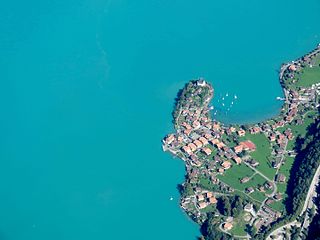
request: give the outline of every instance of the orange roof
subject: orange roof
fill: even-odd
[[[231,126],[229,130],[232,132],[235,132],[236,130],[236,128],[232,127]]]
[[[240,136],[244,136],[246,132],[244,131],[246,130],[240,129],[238,132],[239,137]]]
[[[220,128],[220,124],[214,123],[212,127],[214,129],[219,130]]]
[[[256,148],[256,147],[254,143],[250,141],[245,141],[240,143],[243,147],[244,149],[255,150]]]
[[[237,164],[240,164],[242,161],[243,160],[239,157],[235,157],[234,159]]]
[[[200,202],[199,204],[198,202],[198,206],[201,210],[202,209],[208,206],[208,204],[204,202]]]
[[[222,165],[224,168],[225,169],[229,169],[231,167],[231,163],[228,161],[224,161],[222,164]]]
[[[180,125],[183,125],[186,129],[190,130],[188,129],[191,129],[191,127],[188,123],[184,122]]]
[[[204,135],[204,136],[208,141],[213,139],[213,136],[212,135],[207,133],[207,134]]]
[[[202,145],[207,145],[208,144],[208,140],[206,138],[202,137],[199,138],[199,140],[204,144]]]
[[[239,153],[243,151],[243,146],[241,145],[236,146],[234,147],[234,151],[237,153]]]
[[[186,129],[185,131],[184,129],[184,134],[189,135],[191,133],[191,129]]]
[[[294,71],[298,70],[297,69],[295,65],[293,64],[289,66],[289,70]]]
[[[204,200],[204,196],[202,194],[198,194],[200,195],[197,195],[197,200],[199,201],[203,201]]]
[[[221,142],[217,139],[214,139],[210,141],[213,145],[215,145]]]
[[[219,142],[217,145],[218,148],[220,149],[224,147],[226,145],[222,142]]]
[[[224,222],[223,228],[226,230],[231,230],[233,226],[232,223],[226,222],[225,224]]]
[[[198,141],[200,140],[196,140],[193,142],[197,147],[198,148],[199,148],[203,146],[202,142]]]
[[[169,134],[171,135],[167,136],[166,140],[165,140],[167,144],[171,144],[175,139],[175,136],[173,134]]]
[[[193,124],[194,129],[195,128],[200,126],[200,122],[198,121],[194,121]]]
[[[204,148],[202,149],[205,153],[205,154],[209,156],[212,152],[213,151],[209,148]]]
[[[187,153],[190,154],[191,152],[191,151],[190,147],[186,146],[183,146],[183,150]]]
[[[209,202],[212,204],[216,204],[217,202],[217,200],[214,196],[209,198]]]
[[[206,195],[207,198],[209,198],[213,196],[213,193],[211,192],[207,192]]]
[[[188,145],[190,148],[192,152],[196,150],[197,148],[195,144],[191,143],[188,144]]]

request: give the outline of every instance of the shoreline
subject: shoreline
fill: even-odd
[[[284,101],[278,114],[259,122],[244,124],[223,123],[213,119],[210,111],[215,107],[209,107],[214,95],[214,88],[203,79],[194,80],[188,83],[179,93],[173,111],[175,133],[167,135],[163,140],[163,150],[168,152],[184,161],[186,174],[180,201],[180,206],[192,220],[200,224],[204,223],[207,219],[207,215],[201,210],[215,205],[219,194],[227,194],[239,191],[247,203],[252,201],[255,210],[251,222],[258,230],[262,227],[276,221],[281,216],[280,212],[272,210],[269,206],[270,199],[282,198],[277,188],[277,179],[278,173],[287,155],[291,156],[295,154],[294,150],[287,149],[288,143],[295,137],[295,133],[290,128],[280,133],[278,129],[288,126],[292,126],[293,122],[303,122],[307,116],[318,108],[317,101],[317,96],[320,84],[313,84],[311,88],[298,88],[294,85],[288,85],[288,79],[294,79],[296,73],[303,69],[305,64],[311,64],[309,60],[320,55],[320,43],[316,48],[298,59],[289,63],[282,64],[279,73],[279,80],[284,96]],[[259,176],[272,186],[272,193],[265,195],[264,201],[260,202],[250,196],[252,190],[248,188],[243,192],[224,182],[223,175],[235,166],[244,165],[248,167],[255,175]],[[260,162],[256,162],[252,156],[259,147],[254,140],[256,135],[269,140],[272,149],[280,145],[281,153],[276,154],[272,164],[277,174],[271,177],[265,175],[259,167]],[[215,182],[211,189],[221,189],[218,191],[199,188],[202,184],[197,181],[199,176],[204,179],[208,178]],[[257,216],[268,216],[269,220],[265,222],[265,217],[260,218]],[[247,135],[252,136],[247,139],[242,138]],[[275,145],[272,139],[277,139],[277,144]],[[207,161],[213,158],[215,162]]]

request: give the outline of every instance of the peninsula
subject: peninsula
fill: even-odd
[[[280,83],[284,91],[283,106],[279,115],[273,118],[259,123],[242,125],[234,124],[228,125],[213,119],[211,100],[214,96],[214,87],[202,78],[188,82],[179,93],[173,113],[173,120],[175,132],[166,136],[163,140],[163,150],[169,152],[184,161],[186,170],[185,181],[179,188],[181,193],[180,206],[194,221],[201,225],[202,239],[287,239],[286,236],[302,236],[307,229],[312,217],[308,212],[311,208],[316,212],[312,199],[320,174],[320,159],[313,156],[320,156],[320,149],[312,148],[313,141],[320,130],[319,106],[320,100],[320,46],[297,60],[282,66],[279,75]]]

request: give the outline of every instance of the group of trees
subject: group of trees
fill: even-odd
[[[311,126],[306,137],[302,143],[300,142],[297,149],[298,153],[296,157],[295,162],[292,168],[287,190],[288,196],[288,200],[286,205],[288,213],[295,216],[299,215],[302,209],[306,196],[315,173],[320,164],[320,121],[317,119],[316,123]]]
[[[174,108],[172,115],[173,115],[174,121],[178,117],[180,108],[191,95],[192,90],[193,86],[193,82],[188,82],[183,88],[178,91],[177,96],[175,99]]]
[[[296,141],[296,147],[297,155],[293,166],[291,170],[287,190],[288,197],[286,202],[286,206],[287,214],[273,223],[269,226],[264,229],[260,234],[255,235],[255,239],[264,239],[275,229],[298,218],[301,211],[306,198],[306,196],[315,173],[320,164],[320,120],[316,119],[315,123],[310,126],[307,134],[305,138],[298,137]],[[315,231],[319,234],[320,230],[320,217],[318,218],[315,217],[313,222]],[[297,234],[295,231],[291,233],[291,238],[297,238]],[[317,239],[313,237],[308,239]]]
[[[232,196],[222,196],[218,199],[217,208],[221,215],[227,216],[238,217],[241,213],[243,211],[243,207],[249,202],[247,200],[243,200],[240,196],[236,195]],[[219,231],[219,226],[221,223],[221,217],[213,215],[215,214],[213,213],[208,213],[207,215],[207,219],[203,224],[201,227],[201,232],[203,236],[202,240],[203,239],[212,240],[228,240],[233,238],[229,235],[224,233],[220,230]]]
[[[313,218],[313,219],[309,227],[309,228],[307,236],[307,240],[320,240],[320,204],[320,184],[317,188],[317,197],[315,200],[315,205],[317,206],[318,212]]]
[[[242,198],[240,196],[236,195],[234,196],[223,196],[218,199],[217,208],[222,215],[227,216],[238,217],[243,210],[244,206],[247,202],[244,202]]]
[[[220,220],[220,218],[216,217],[215,217],[213,213],[208,213],[207,215],[207,219],[201,227],[201,233],[203,234],[204,238],[204,239],[211,240],[230,240],[233,238],[227,234],[224,233],[219,230]]]

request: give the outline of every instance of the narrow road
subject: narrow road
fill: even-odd
[[[312,209],[315,205],[313,199],[317,196],[316,187],[319,183],[320,171],[320,166],[319,166],[314,176],[308,192],[302,211],[300,215],[301,216],[302,214],[306,212],[301,229],[302,230],[303,228],[307,230],[312,220],[310,217],[310,216],[307,211],[308,209]]]
[[[272,239],[271,236],[277,236],[284,232],[285,230],[285,228],[291,228],[293,226],[299,226],[300,224],[299,222],[295,220],[295,221],[289,223],[278,228],[271,233],[266,239],[266,240],[270,240]]]
[[[273,185],[273,191],[269,196],[273,197],[276,193],[277,191],[277,186],[274,181],[275,180],[270,180],[270,179],[255,168],[253,167],[249,164],[245,162],[244,162],[246,165],[258,174],[259,174],[269,182],[271,182]],[[268,198],[269,197],[265,198],[263,202],[262,202],[260,207],[258,211],[257,211],[258,213],[265,204]]]
[[[313,196],[315,193],[315,189],[317,184],[318,184],[320,173],[320,166],[319,166],[314,176],[309,188],[307,196],[305,200],[303,208],[300,214],[300,216],[307,210],[308,206],[308,205],[311,206],[313,205],[309,205],[311,201],[311,204],[313,204]],[[294,221],[289,223],[274,230],[267,238],[267,240],[270,240],[272,235],[277,235],[282,232],[284,228],[290,226],[294,226],[294,225],[298,226],[300,225],[298,221],[296,220]],[[303,223],[303,227],[306,227],[306,229],[309,225],[310,221],[306,219],[306,216]]]
[[[316,185],[318,184],[320,173],[320,166],[319,166],[316,172],[310,185],[309,189],[304,205],[301,213],[300,216],[306,211],[308,204],[309,201],[312,201],[312,199],[315,195],[316,193],[315,189],[316,191]]]
[[[286,144],[285,142],[284,152],[283,150],[282,154],[279,166],[277,169],[275,176],[277,175],[281,167],[282,163],[284,159],[284,156],[286,152],[288,143],[288,139],[286,137]]]
[[[270,179],[262,173],[260,171],[253,167],[249,164],[245,162],[244,162],[247,166],[257,173],[259,174],[268,181],[273,183],[273,191],[271,195],[272,197],[277,191],[277,187],[275,183],[273,182],[275,181]]]

